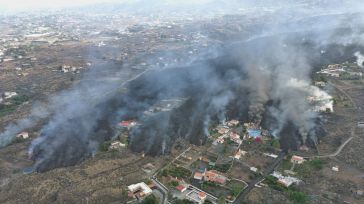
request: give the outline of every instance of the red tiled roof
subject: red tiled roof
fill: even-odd
[[[218,176],[217,175],[216,173],[211,171],[207,171],[205,174],[205,177],[209,178],[207,179],[212,179]]]
[[[118,124],[121,126],[122,126],[126,127],[131,125],[132,121],[123,121]]]
[[[199,191],[198,197],[199,195],[200,199],[205,199],[206,197],[206,193],[201,191],[200,193]]]
[[[225,179],[221,178],[217,177],[219,178],[215,178],[214,181],[214,182],[222,184],[223,184],[227,181]]]
[[[180,185],[176,187],[177,190],[181,192],[185,190],[187,188],[185,187],[186,186]]]
[[[223,176],[218,174],[217,172],[213,171],[207,171],[205,174],[205,179],[208,181],[214,182],[218,183],[223,184],[226,182],[226,178]]]
[[[293,156],[292,156],[291,160],[298,161],[302,161],[305,159],[303,158],[295,155]]]
[[[194,178],[197,179],[202,179],[203,175],[202,173],[198,172],[197,171],[194,175]]]

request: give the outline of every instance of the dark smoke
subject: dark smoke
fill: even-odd
[[[60,167],[74,165],[95,153],[101,143],[112,138],[115,134],[114,125],[123,120],[136,119],[142,124],[131,130],[129,143],[132,150],[155,155],[168,153],[173,143],[179,138],[183,138],[194,144],[201,145],[205,143],[208,129],[211,125],[221,122],[228,118],[236,118],[242,121],[253,121],[259,123],[280,138],[284,149],[297,149],[301,144],[315,145],[324,133],[322,126],[323,116],[313,111],[311,105],[305,100],[309,95],[310,77],[315,69],[332,62],[342,62],[352,59],[356,52],[361,51],[362,39],[362,30],[357,28],[359,23],[346,25],[347,15],[332,15],[307,17],[290,13],[278,12],[277,22],[271,21],[272,25],[264,25],[263,31],[252,34],[251,38],[233,42],[226,40],[223,47],[212,51],[218,56],[198,58],[183,65],[175,65],[162,69],[155,68],[135,73],[127,64],[122,65],[111,62],[107,64],[95,63],[94,67],[102,67],[85,75],[86,80],[73,88],[55,96],[50,101],[49,122],[42,128],[40,137],[34,140],[29,150],[30,154],[35,161],[35,169],[41,172]],[[146,114],[149,109],[166,100],[177,101],[179,105],[169,110]],[[12,126],[0,138],[9,138],[15,131],[31,126],[28,122],[24,125]],[[326,19],[327,25],[319,20]],[[363,17],[354,18],[359,22]],[[109,80],[110,76],[119,80]],[[40,114],[32,114],[36,118]],[[102,70],[102,76],[97,70]],[[287,20],[289,16],[294,20]]]
[[[321,120],[320,115],[311,110],[305,99],[308,93],[300,87],[290,86],[289,82],[292,78],[305,80],[309,80],[310,66],[300,59],[309,53],[317,53],[316,48],[302,46],[299,51],[295,46],[295,52],[281,53],[271,53],[267,47],[276,50],[280,50],[282,46],[280,41],[275,37],[245,43],[237,43],[219,51],[221,55],[216,58],[196,61],[187,66],[172,67],[168,69],[150,71],[128,84],[127,91],[116,94],[116,91],[100,103],[95,104],[84,101],[70,104],[72,113],[68,114],[63,111],[59,116],[55,115],[48,125],[43,128],[41,137],[33,142],[33,147],[30,152],[36,161],[36,167],[38,171],[45,171],[56,167],[74,165],[91,155],[97,150],[98,144],[111,138],[113,134],[111,127],[121,120],[136,119],[142,124],[130,132],[130,146],[132,150],[153,155],[168,153],[171,146],[177,138],[184,138],[194,144],[201,145],[206,141],[206,130],[211,124],[220,122],[227,118],[233,117],[244,121],[253,120],[259,121],[266,118],[263,125],[281,137],[284,148],[296,149],[300,145],[306,143],[316,144],[317,131],[323,132],[319,124]],[[144,113],[160,101],[177,98],[183,99],[181,105],[169,111],[163,111],[148,115]],[[293,60],[285,61],[281,57],[283,53],[286,59],[294,58],[298,61]],[[81,94],[87,101],[90,96]],[[83,107],[74,107],[78,103]],[[74,100],[81,100],[76,96]],[[305,70],[296,70],[300,67]]]

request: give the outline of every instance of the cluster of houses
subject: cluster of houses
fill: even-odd
[[[214,144],[221,144],[225,143],[225,140],[229,138],[232,141],[240,145],[242,142],[241,136],[234,130],[232,129],[240,124],[238,120],[230,120],[232,121],[227,121],[225,124],[221,125],[216,128],[217,132],[221,135],[215,140]]]
[[[360,72],[348,71],[344,69],[344,67],[340,64],[334,64],[332,65],[328,65],[327,68],[325,68],[317,72],[319,74],[323,74],[331,77],[335,77],[338,78],[344,74],[344,73],[347,74],[352,77],[362,77],[364,73]]]
[[[301,180],[295,177],[291,176],[285,176],[280,173],[281,172],[275,171],[270,175],[276,178],[278,183],[286,187],[289,187],[294,184],[298,184],[302,181]],[[303,164],[306,160],[302,157],[295,155],[294,154],[291,158],[291,163],[296,164]],[[285,173],[290,174],[294,174],[296,173],[290,170],[285,170]],[[274,155],[264,154],[266,155],[274,158],[278,155]]]
[[[340,64],[335,64],[333,65],[328,65],[327,68],[321,70],[316,73],[320,74],[324,74],[332,77],[340,77],[340,74],[346,71],[344,69]]]
[[[178,185],[174,187],[174,192],[173,197],[175,197],[179,199],[187,199],[195,203],[199,204],[203,204],[207,198],[207,193],[201,190],[186,182],[185,180],[170,176],[167,177],[169,177],[168,181],[174,181],[178,183]],[[206,180],[204,181],[216,182],[220,184],[224,184],[226,181],[228,179],[215,171],[208,171],[204,170],[206,171],[202,173],[197,171],[194,175],[194,179],[198,180],[199,181]]]
[[[130,131],[130,129],[140,124],[137,121],[133,120],[128,120],[126,121],[120,121],[122,122],[118,123],[117,128],[120,132],[118,134],[124,130]],[[118,150],[127,146],[126,142],[124,142],[124,143],[118,140],[115,140],[110,144],[109,149],[114,150]],[[126,137],[128,137],[127,135]]]

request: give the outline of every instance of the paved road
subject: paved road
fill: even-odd
[[[245,197],[255,186],[255,185],[259,183],[265,178],[273,172],[275,168],[277,168],[283,159],[286,154],[284,151],[281,151],[277,158],[259,177],[250,182],[248,186],[239,194],[233,204],[239,204],[243,203]]]
[[[156,186],[157,186],[158,190],[162,195],[162,203],[165,204],[169,204],[167,194],[168,196],[168,189],[166,189],[164,185],[159,182],[156,178],[152,178],[153,181]]]
[[[156,185],[158,189],[161,193],[163,196],[163,204],[169,204],[168,199],[168,189],[161,183],[160,183],[156,177],[159,172],[171,164],[181,156],[191,149],[191,147],[189,147],[175,158],[169,163],[154,173],[155,174],[151,177],[151,181],[152,179]]]

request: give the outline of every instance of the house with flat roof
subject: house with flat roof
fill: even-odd
[[[128,186],[128,188],[130,195],[136,196],[142,198],[147,196],[151,194],[152,194],[152,190],[148,185],[143,182],[139,183]]]
[[[286,187],[288,187],[292,185],[293,184],[297,184],[301,182],[302,181],[297,178],[289,176],[284,176],[279,172],[274,171],[271,175],[279,180],[277,182]]]
[[[207,197],[207,194],[205,192],[201,191],[194,190],[190,192],[186,195],[186,197],[187,199],[194,202],[195,203],[199,204],[203,204],[205,201]]]

